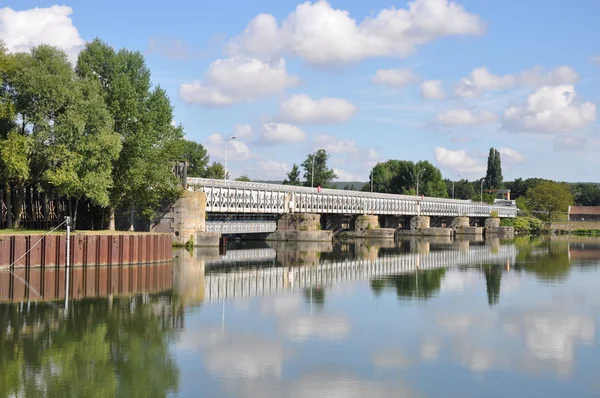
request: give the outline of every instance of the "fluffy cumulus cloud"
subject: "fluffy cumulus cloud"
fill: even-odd
[[[351,154],[358,153],[359,149],[357,145],[354,141],[348,140],[340,140],[333,136],[325,135],[317,135],[314,140],[314,145],[315,149],[324,149],[330,153],[347,153]]]
[[[572,151],[576,152],[585,150],[591,140],[587,137],[575,135],[560,135],[555,137],[553,143],[553,147],[555,151]]]
[[[419,76],[409,69],[397,68],[393,69],[381,69],[377,70],[375,76],[371,79],[375,83],[386,85],[394,87],[403,87],[410,84],[415,83],[419,80]]]
[[[287,72],[285,60],[281,59],[271,62],[264,62],[255,58],[241,57],[232,57],[224,59],[220,59],[211,63],[205,75],[205,80],[182,84],[179,89],[180,96],[185,102],[201,104],[207,106],[218,106],[227,105],[241,101],[249,101],[270,95],[279,93],[286,89],[299,83],[299,79]]]
[[[442,147],[435,147],[435,158],[439,166],[452,171],[456,174],[460,174],[464,176],[479,176],[486,172],[486,167],[477,159],[469,154],[464,150],[452,150]]]
[[[265,145],[285,144],[289,144],[301,142],[305,140],[307,136],[305,132],[296,126],[282,123],[268,123],[263,125],[261,135],[259,142]]]
[[[488,111],[474,112],[467,109],[451,109],[451,110],[441,113],[436,116],[435,121],[440,124],[446,126],[459,126],[478,125],[492,123],[496,121],[497,117],[495,113]]]
[[[66,52],[73,62],[85,43],[78,30],[73,24],[71,17],[73,9],[67,6],[55,5],[47,8],[36,8],[20,11],[16,11],[10,8],[0,8],[0,40],[4,41],[9,52],[25,52],[38,45],[43,44],[54,46]]]
[[[357,61],[370,57],[403,57],[415,51],[416,46],[424,44],[441,37],[457,35],[481,35],[484,31],[484,25],[478,16],[468,12],[460,5],[453,1],[445,0],[414,0],[405,8],[397,9],[393,7],[381,10],[375,16],[366,18],[360,23],[351,17],[348,11],[333,8],[327,1],[307,2],[301,4],[279,24],[275,17],[269,14],[260,14],[253,19],[242,33],[229,41],[224,50],[228,54],[246,54],[259,57],[288,54],[301,58],[312,65],[324,65]]]
[[[291,97],[282,103],[280,107],[279,118],[284,121],[297,123],[312,124],[324,124],[343,123],[350,119],[356,112],[358,108],[353,104],[346,100],[341,98],[328,98],[314,99],[304,94],[300,94]]]
[[[544,133],[549,134],[564,133],[584,128],[596,121],[596,107],[593,103],[580,101],[573,85],[561,85],[557,86],[543,86],[529,96],[526,104],[511,106],[504,111],[503,120],[503,126],[507,131],[518,132]]]
[[[257,161],[253,164],[248,165],[247,170],[244,170],[244,172],[252,176],[258,177],[262,179],[273,180],[283,180],[291,168],[287,164],[282,162],[278,162],[271,159],[262,159]]]
[[[420,87],[421,89],[421,96],[423,99],[438,100],[445,99],[447,96],[442,86],[441,80],[427,80],[422,82]]]
[[[247,144],[241,140],[237,139],[229,141],[226,146],[226,137],[220,134],[217,133],[209,135],[205,143],[205,145],[211,158],[220,159],[225,159],[225,150],[227,150],[227,159],[233,161],[239,161],[257,158],[256,154],[252,153]]]
[[[253,134],[251,126],[247,125],[238,125],[234,126],[234,136],[235,134],[237,140],[246,140],[252,138]]]
[[[516,87],[526,87],[537,88],[548,85],[554,85],[575,84],[579,79],[579,75],[571,68],[566,66],[562,66],[548,72],[542,66],[537,66],[514,75],[510,74],[500,75],[496,75],[490,72],[487,68],[483,67],[476,68],[466,77],[462,79],[455,87],[455,94],[460,97],[471,98],[477,97],[488,91],[496,91]]]
[[[497,149],[501,155],[502,160],[507,161],[510,163],[521,163],[525,161],[526,159],[523,155],[514,149],[506,147],[505,147]]]

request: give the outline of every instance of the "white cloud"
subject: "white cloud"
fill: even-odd
[[[485,67],[481,67],[473,69],[469,76],[462,79],[455,87],[455,94],[461,97],[472,98],[481,96],[485,91],[494,91],[503,90],[515,87],[526,87],[537,88],[548,85],[553,85],[574,84],[578,82],[579,76],[573,69],[567,66],[562,66],[548,72],[542,66],[538,66],[525,70],[515,75],[507,74],[502,76],[493,74]]]
[[[271,62],[264,62],[257,59],[244,57],[233,57],[225,59],[220,59],[211,63],[205,75],[205,82],[198,81],[182,84],[179,89],[180,96],[185,102],[196,103],[207,106],[220,106],[242,101],[250,101],[267,96],[283,92],[287,88],[300,83],[297,77],[287,73],[285,60],[281,59]]]
[[[394,87],[403,87],[410,84],[415,83],[420,79],[414,72],[409,69],[396,68],[394,69],[377,69],[375,76],[371,79],[375,83],[382,84]]]
[[[281,104],[279,118],[284,121],[299,123],[314,124],[320,124],[343,123],[350,119],[357,112],[357,107],[345,99],[337,98],[328,98],[314,99],[304,94],[292,96]]]
[[[340,316],[309,316],[295,315],[297,316],[287,318],[281,322],[280,327],[282,331],[291,341],[298,342],[302,342],[312,338],[331,340],[340,340],[345,338],[350,332],[350,322],[346,317]]]
[[[358,175],[339,168],[333,168],[334,172],[338,176],[337,180],[340,181],[361,181],[365,178]]]
[[[525,161],[526,159],[522,154],[515,150],[511,148],[505,147],[498,149],[503,159],[503,160],[508,161],[514,163],[521,163]]]
[[[498,119],[495,113],[488,111],[483,111],[475,113],[467,109],[451,109],[451,110],[438,114],[435,119],[437,123],[447,126],[455,126],[460,125],[464,126],[471,125],[477,125],[491,123],[495,122]]]
[[[466,176],[479,176],[485,173],[486,168],[480,161],[473,157],[463,150],[458,150],[454,151],[443,147],[435,147],[435,159],[440,166],[453,171],[454,173]]]
[[[240,161],[258,157],[257,155],[252,153],[247,145],[243,142],[236,139],[231,141],[227,145],[227,159],[233,161]],[[225,136],[216,133],[209,136],[205,144],[211,158],[216,159],[225,159]]]
[[[338,140],[336,137],[327,135],[318,135],[314,140],[314,145],[315,149],[325,149],[329,153],[355,153],[359,152],[359,148],[355,142],[350,140]]]
[[[421,83],[421,97],[424,99],[438,100],[445,99],[447,96],[442,86],[442,80],[427,80]]]
[[[253,135],[252,129],[251,126],[247,125],[237,125],[235,126],[234,127],[234,136],[235,134],[237,140],[239,140],[243,141],[248,139],[252,137]]]
[[[568,132],[581,129],[590,125],[596,120],[596,107],[593,103],[579,101],[574,87],[570,85],[561,85],[559,86],[544,86],[533,93],[529,96],[526,104],[511,106],[504,111],[503,126],[506,130],[516,132],[532,132],[552,134]]]
[[[279,162],[269,159],[257,161],[254,165],[249,166],[251,176],[252,175],[257,175],[258,177],[270,180],[283,180],[290,169],[286,163]]]
[[[588,145],[590,141],[588,137],[573,135],[561,135],[554,138],[553,146],[555,151],[584,151]]]
[[[268,123],[263,125],[260,142],[266,145],[283,144],[290,144],[304,141],[307,137],[306,133],[299,128],[293,125],[281,123]]]
[[[260,14],[252,20],[241,34],[233,38],[225,47],[224,51],[228,54],[247,54],[260,57],[288,54],[298,57],[313,65],[322,65],[357,61],[370,57],[402,57],[414,52],[417,45],[424,44],[441,37],[456,35],[481,35],[484,31],[484,25],[478,16],[468,13],[456,2],[445,0],[416,0],[409,3],[407,9],[388,8],[382,10],[373,17],[367,17],[359,24],[351,18],[348,11],[333,8],[326,1],[306,2],[297,6],[295,11],[289,14],[280,25],[272,15]]]
[[[481,95],[483,91],[500,90],[512,87],[516,84],[515,76],[509,75],[500,76],[492,74],[486,67],[480,67],[473,70],[470,75],[462,79],[455,87],[455,94],[462,97],[472,98]]]
[[[16,11],[10,8],[0,8],[0,40],[4,41],[9,52],[27,52],[33,47],[43,44],[54,46],[66,52],[72,62],[76,61],[77,55],[85,43],[78,30],[73,24],[71,17],[73,9],[67,6],[55,5],[47,8],[36,8],[20,11]]]

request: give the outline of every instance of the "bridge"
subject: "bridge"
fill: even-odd
[[[456,233],[479,235],[489,232],[504,232],[504,227],[500,227],[500,218],[511,218],[517,216],[517,208],[462,200],[342,190],[313,188],[297,186],[197,178],[186,178],[184,184],[187,189],[175,205],[152,225],[152,230],[156,232],[172,232],[175,236],[175,242],[183,245],[193,241],[195,245],[218,246],[220,235],[243,234],[262,234],[271,240],[330,241],[335,234],[342,232],[355,237],[393,238],[398,229],[421,235],[450,236]]]
[[[501,245],[493,252],[488,245],[472,246],[468,251],[450,249],[431,251],[427,253],[406,253],[381,257],[371,260],[365,259],[324,262],[319,264],[288,267],[284,266],[276,266],[276,251],[272,249],[230,251],[217,259],[204,262],[204,301],[215,301],[230,298],[266,296],[300,290],[307,288],[321,287],[366,280],[382,277],[414,273],[418,270],[426,270],[462,266],[476,266],[486,264],[506,265],[515,263],[517,251],[515,245]],[[251,267],[226,267],[230,265],[237,265],[244,260],[255,265]]]

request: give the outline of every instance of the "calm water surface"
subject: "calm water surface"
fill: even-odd
[[[385,246],[372,242],[325,245],[232,245],[224,256],[213,250],[177,251],[166,291],[147,293],[142,283],[138,293],[125,297],[116,296],[65,302],[26,302],[0,304],[0,396],[105,397],[411,397],[600,397],[600,352],[597,336],[600,325],[600,239],[574,238],[570,240],[519,239],[513,242],[403,241]]]

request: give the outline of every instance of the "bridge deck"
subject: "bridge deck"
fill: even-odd
[[[341,190],[311,188],[295,186],[247,182],[194,178],[187,178],[187,184],[193,189],[205,192],[207,197],[206,211],[218,213],[255,213],[276,214],[299,213],[360,214],[395,215],[458,216],[473,217],[490,217],[494,212],[500,217],[516,217],[517,208],[460,200],[376,193]]]

